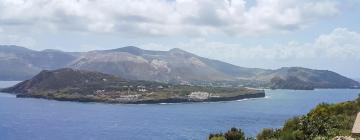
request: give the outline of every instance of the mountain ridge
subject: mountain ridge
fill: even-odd
[[[283,83],[278,81],[294,80],[301,83],[308,83],[312,85],[312,88],[360,88],[360,83],[334,72],[326,70],[318,70],[299,67],[285,67],[273,70],[269,69],[251,68],[242,67],[217,60],[207,58],[176,48],[166,51],[159,51],[145,50],[134,46],[130,46],[107,50],[97,50],[85,52],[67,52],[56,50],[49,50],[37,51],[17,46],[0,46],[0,64],[4,69],[0,70],[0,79],[4,80],[9,79],[22,80],[30,78],[42,70],[47,69],[52,70],[66,67],[83,70],[96,71],[132,80],[148,80],[169,83],[191,84],[198,83],[212,85],[214,81],[224,81],[231,82],[234,86],[249,85],[259,87],[277,88],[291,85],[275,85]],[[278,80],[271,80],[276,77]]]

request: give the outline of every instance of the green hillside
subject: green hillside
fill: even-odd
[[[285,122],[283,128],[277,129],[273,129],[267,128],[262,130],[256,137],[257,140],[328,140],[333,138],[337,136],[351,136],[351,130],[357,114],[360,110],[360,96],[357,100],[334,104],[330,104],[324,103],[320,104],[312,110],[306,115],[294,117]],[[224,134],[221,133],[217,134],[209,134],[209,140],[240,140],[245,139],[245,137],[240,129],[235,129],[233,128]],[[226,138],[228,134],[236,135],[242,137],[230,138]],[[249,139],[256,139],[254,138],[246,138]]]

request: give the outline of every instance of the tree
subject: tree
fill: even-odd
[[[224,134],[226,140],[243,140],[247,139],[245,137],[244,131],[243,133],[241,129],[233,128],[231,128],[229,131]]]
[[[263,129],[256,137],[257,140],[268,140],[276,138],[278,134],[277,134],[279,130],[277,130],[266,128],[267,129]]]

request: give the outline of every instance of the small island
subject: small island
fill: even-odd
[[[94,102],[112,103],[133,104],[169,103],[194,102],[206,102],[225,101],[238,100],[248,98],[254,98],[265,97],[265,91],[245,88],[200,86],[182,85],[169,84],[150,81],[132,80],[128,80],[102,73],[66,68],[62,69],[54,70],[44,70],[32,78],[24,81],[12,87],[7,88],[0,90],[3,92],[12,93],[17,95],[17,97],[24,98],[30,97],[33,98],[40,98],[63,101]]]

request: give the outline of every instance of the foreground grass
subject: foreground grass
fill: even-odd
[[[295,117],[285,122],[283,128],[277,129],[263,129],[256,137],[257,140],[326,140],[334,138],[336,136],[351,136],[351,130],[357,114],[360,110],[360,96],[356,100],[340,103],[334,104],[330,104],[324,103],[320,104],[312,110],[307,114],[302,116]],[[209,140],[237,140],[256,139],[254,138],[246,138],[241,129],[232,128],[232,129],[225,133],[211,134],[209,136]],[[227,137],[229,134],[238,136],[236,137]]]

